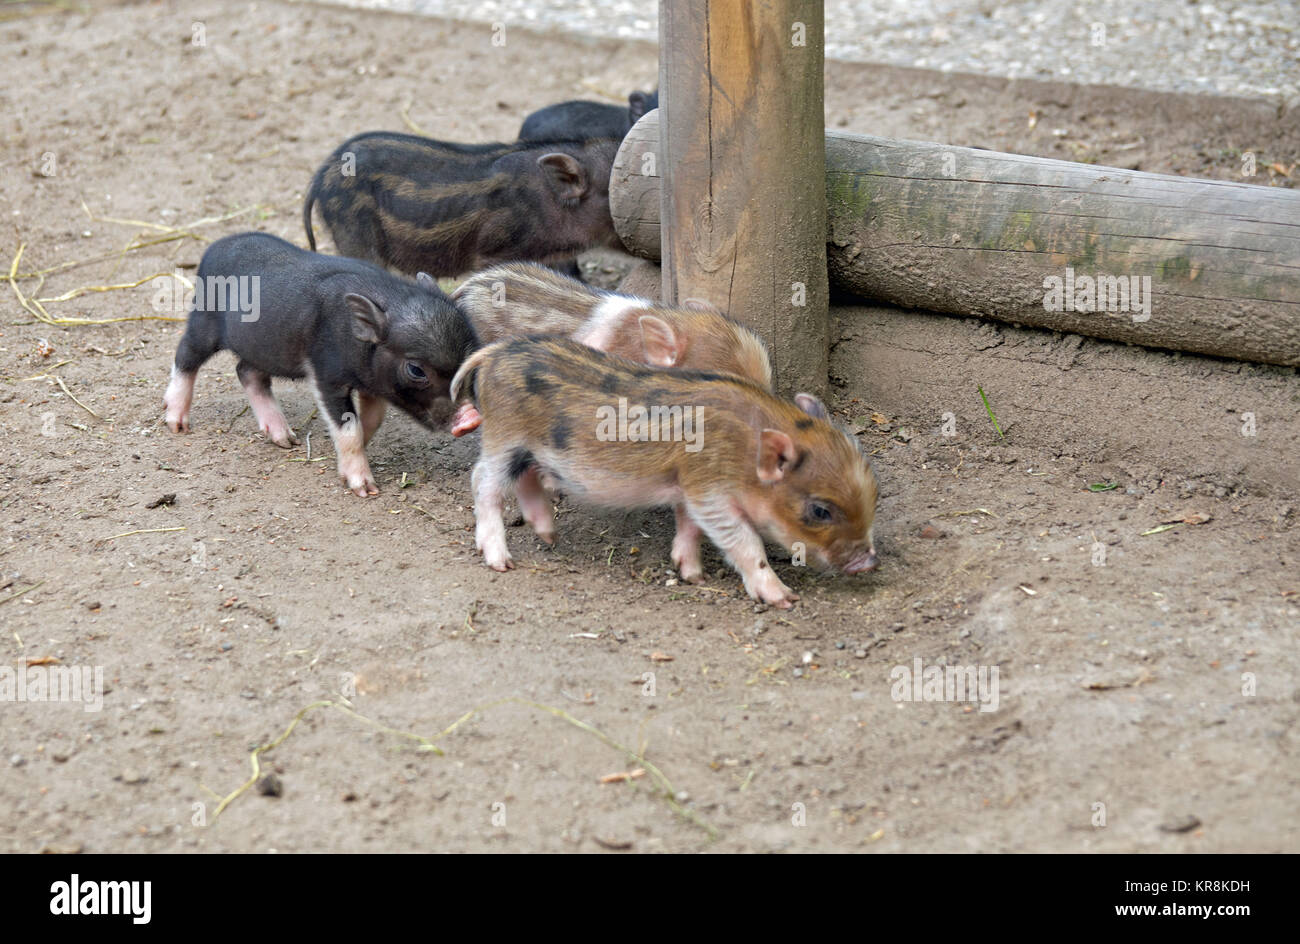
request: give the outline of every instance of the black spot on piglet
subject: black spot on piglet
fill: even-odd
[[[524,380],[526,392],[531,395],[542,395],[548,392],[553,386],[553,384],[540,375],[530,370],[525,372]]]
[[[556,449],[561,451],[566,450],[571,436],[571,431],[567,420],[559,417],[554,423],[551,429],[551,440],[553,445]]]
[[[508,469],[508,473],[512,481],[518,480],[529,467],[534,464],[535,460],[531,452],[526,449],[520,447],[513,450],[510,455]]]

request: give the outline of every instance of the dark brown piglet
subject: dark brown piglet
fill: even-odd
[[[439,429],[451,405],[447,398],[451,377],[478,342],[463,315],[427,274],[409,281],[363,261],[310,253],[267,233],[244,233],[214,241],[200,260],[193,307],[177,350],[170,383],[164,397],[167,424],[173,432],[187,431],[195,377],[200,366],[219,350],[231,350],[238,358],[236,370],[260,427],[276,444],[287,448],[298,441],[271,391],[272,378],[309,378],[337,450],[340,476],[357,496],[379,492],[363,450],[382,421],[387,405],[392,403],[429,428]]]
[[[310,246],[316,247],[310,217],[316,203],[340,253],[412,274],[419,271],[447,277],[513,259],[563,263],[588,248],[619,245],[608,206],[609,171],[619,143],[618,138],[474,145],[455,144],[404,134],[371,131],[342,143],[317,171],[305,200],[304,222]]]

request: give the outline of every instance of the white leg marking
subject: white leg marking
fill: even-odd
[[[380,491],[371,472],[365,453],[361,423],[354,410],[351,417],[342,425],[336,424],[317,391],[318,409],[326,423],[337,451],[339,475],[352,492],[361,497],[377,495]]]
[[[165,420],[171,432],[189,432],[189,416],[196,376],[196,372],[182,373],[173,365],[169,384],[164,394]]]
[[[261,431],[265,434],[278,446],[286,448],[296,445],[299,441],[287,420],[272,391],[268,389],[264,375],[251,374],[243,386]]]
[[[494,463],[487,455],[482,455],[472,471],[472,482],[475,495],[476,546],[483,554],[485,563],[494,570],[501,571],[513,569],[514,565],[507,546],[503,515],[504,492],[503,488],[504,470],[499,463]]]
[[[752,598],[788,610],[799,598],[775,574],[766,556],[761,536],[747,522],[729,499],[723,498],[700,503],[687,503],[687,513],[720,549],[741,575],[746,589]]]

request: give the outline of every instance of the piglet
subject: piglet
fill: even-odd
[[[312,211],[317,204],[340,254],[378,263],[404,273],[425,271],[437,276],[452,276],[508,260],[565,262],[591,247],[619,245],[609,208],[609,176],[620,138],[465,145],[388,132],[368,132],[343,142],[318,170],[306,195],[303,218],[309,244],[315,250]]]
[[[532,113],[525,119],[518,133],[519,140],[581,139],[604,137],[622,139],[634,124],[647,112],[659,108],[658,91],[652,92],[635,91],[630,94],[627,107],[583,100],[572,100],[547,106]]]
[[[767,350],[759,336],[706,302],[689,299],[680,307],[665,306],[642,298],[599,290],[544,266],[530,263],[509,263],[476,273],[455,289],[452,296],[467,316],[483,344],[509,337],[542,334],[566,335],[580,343],[656,367],[683,367],[737,374],[770,389],[773,375]],[[460,405],[452,431],[458,436],[475,429],[481,419],[471,406]]]
[[[751,598],[787,609],[799,598],[774,574],[764,550],[764,535],[817,566],[851,574],[875,569],[877,559],[872,535],[878,486],[857,444],[829,422],[824,406],[814,397],[800,393],[791,404],[746,379],[734,375],[692,370],[657,370],[562,339],[516,338],[490,345],[471,355],[451,382],[452,398],[463,395],[471,381],[483,422],[481,455],[473,471],[477,545],[490,568],[503,571],[512,568],[502,515],[504,497],[514,489],[523,516],[545,542],[554,542],[553,510],[543,491],[523,472],[532,466],[574,501],[621,509],[676,504],[679,523],[671,557],[682,571],[699,572],[698,536],[706,533],[738,571]]]
[[[709,303],[688,298],[681,307],[664,306],[642,298],[599,290],[534,263],[513,263],[494,267],[469,277],[452,294],[484,344],[507,337],[540,334],[566,335],[582,344],[657,368],[690,368],[738,375],[770,390],[773,374],[766,346],[757,334],[723,315]],[[698,529],[687,528],[675,541],[676,552],[688,562],[681,569],[682,579],[690,583],[703,578],[698,564]],[[452,434],[458,436],[477,427],[482,418],[471,403],[461,403],[452,422]],[[525,470],[522,488],[531,490],[537,469]],[[687,520],[681,507],[674,509],[679,523]]]
[[[174,432],[187,431],[195,378],[199,367],[218,351],[230,349],[238,359],[236,369],[261,430],[285,449],[298,442],[271,390],[272,378],[308,378],[337,450],[339,475],[357,496],[379,493],[363,450],[383,420],[388,403],[397,406],[429,429],[438,429],[450,405],[446,398],[453,373],[479,343],[464,316],[426,273],[409,282],[365,261],[310,253],[267,233],[245,233],[222,238],[211,245],[200,260],[193,306],[176,354],[170,383],[164,396],[167,426]]]

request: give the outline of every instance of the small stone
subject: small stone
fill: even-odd
[[[276,774],[268,772],[259,779],[256,785],[259,794],[272,797],[280,797],[283,793],[283,785],[281,780]]]
[[[796,668],[792,671],[795,678],[799,678],[803,676],[803,668]]]
[[[240,697],[251,700],[256,698],[256,692],[247,689],[240,692]]]
[[[842,650],[846,648],[846,643],[843,641],[837,641],[835,644],[835,648],[838,650]]]
[[[11,766],[16,767],[24,766],[26,762],[25,758],[18,754],[13,754],[9,759]]]
[[[147,780],[137,769],[131,768],[127,768],[119,775],[119,779],[125,784],[133,785],[141,783]]]
[[[857,648],[854,653],[855,658],[862,659],[866,657],[867,653],[866,648]]]
[[[676,803],[683,804],[689,801],[690,797],[689,793],[683,789],[675,794]]]
[[[229,642],[223,642],[220,646],[220,651],[230,651],[233,647],[233,643]]]
[[[1162,831],[1173,833],[1183,833],[1188,832],[1201,825],[1201,820],[1193,814],[1177,817],[1160,824],[1158,828]]]

